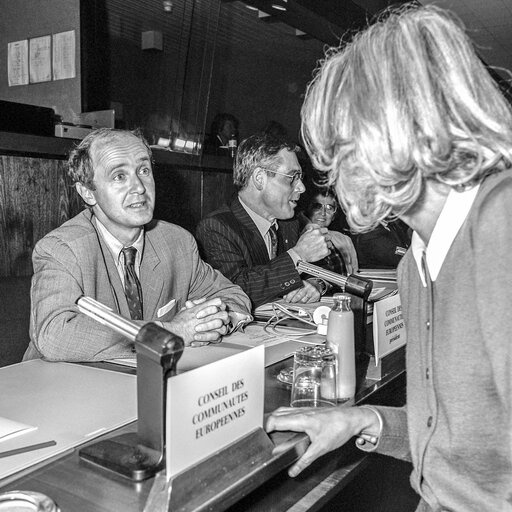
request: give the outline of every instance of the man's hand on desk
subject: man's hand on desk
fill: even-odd
[[[309,303],[316,302],[320,301],[321,293],[321,285],[314,280],[305,280],[302,287],[292,291],[287,294],[283,296],[283,301],[291,303]]]
[[[282,407],[273,412],[268,418],[266,424],[266,431],[291,431],[307,433],[311,443],[303,454],[288,471],[289,476],[294,477],[306,468],[321,456],[343,445],[354,436],[371,433],[376,437],[380,431],[380,422],[376,413],[369,408],[361,407],[350,407],[343,406],[327,408],[302,408]],[[281,451],[287,447],[279,446],[275,450]]]
[[[197,346],[214,342],[218,342],[228,331],[231,320],[228,312],[226,306],[220,298],[207,299],[204,298],[191,301],[187,301],[184,308],[169,322],[163,323],[164,328],[183,338],[186,347],[192,345]]]

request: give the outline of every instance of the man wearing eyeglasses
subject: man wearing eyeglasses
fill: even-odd
[[[298,146],[266,134],[258,134],[248,138],[240,144],[234,164],[234,183],[239,192],[231,203],[210,214],[199,223],[196,236],[205,259],[234,283],[239,285],[251,299],[254,307],[281,297],[288,302],[317,302],[326,285],[318,279],[303,280],[296,268],[298,261],[316,262],[329,254],[326,237],[327,228],[310,227],[301,235],[299,222],[295,217],[295,209],[300,196],[305,190],[302,178],[302,170],[297,158]]]

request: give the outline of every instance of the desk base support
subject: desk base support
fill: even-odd
[[[406,357],[405,346],[397,348],[396,350],[380,359],[378,365],[375,365],[375,356],[371,355],[369,360],[366,374],[366,378],[370,380],[380,380],[391,373],[405,370]]]
[[[83,448],[79,451],[79,455],[82,459],[129,478],[135,481],[142,481],[154,475],[164,467],[164,459],[161,452],[152,449],[142,444],[137,433],[128,433],[98,442]]]
[[[245,478],[250,478],[250,474],[254,472],[272,458],[272,452],[274,445],[264,430],[260,427],[218,452],[174,477],[170,482],[171,488],[170,502],[168,510],[174,512],[183,512],[209,510],[212,503],[221,500],[225,506],[233,503],[244,495],[243,488],[239,482]],[[239,495],[232,493],[237,486],[239,490]]]

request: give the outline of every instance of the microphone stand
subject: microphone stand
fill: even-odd
[[[137,362],[137,404],[138,412],[137,433],[125,434],[89,445],[79,451],[79,456],[83,459],[94,463],[137,481],[147,479],[165,467],[165,413],[167,378],[176,374],[176,365],[183,352],[184,344],[182,339],[154,323],[146,323],[142,327],[114,312],[102,304],[88,297],[82,297],[77,301],[78,309],[83,313],[116,331],[135,343]]]

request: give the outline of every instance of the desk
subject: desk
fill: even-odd
[[[227,510],[234,511],[296,512],[316,509],[355,477],[370,463],[371,457],[356,449],[352,441],[341,448],[323,457],[296,479],[290,479],[284,470],[297,455],[292,449],[272,459],[268,463],[257,469],[251,478],[242,481],[209,505],[208,510],[215,511]],[[94,467],[79,459],[77,450],[51,462],[4,486],[0,485],[0,492],[17,489],[36,491],[47,495],[56,501],[62,511],[99,512],[115,511],[138,512],[143,510],[152,485],[152,479],[139,483],[135,483],[99,468]],[[405,388],[405,372],[397,371],[378,382],[365,380],[363,375],[358,376],[357,403],[381,403],[389,405],[399,405]],[[271,412],[280,405],[288,405],[290,389],[275,379],[282,368],[290,364],[291,360],[286,360],[266,368],[265,391],[265,413]],[[273,442],[279,444],[293,437],[297,451],[305,448],[306,436],[289,433],[276,433],[271,435]],[[137,430],[134,423],[104,437]]]

